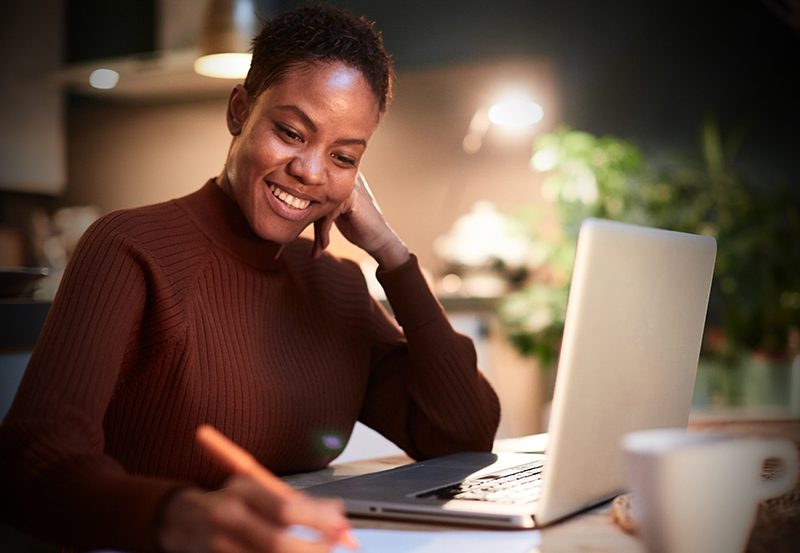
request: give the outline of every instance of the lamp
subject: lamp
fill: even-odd
[[[200,56],[194,61],[194,71],[201,75],[218,78],[242,79],[246,76],[252,56],[249,52],[252,38],[257,31],[259,24],[257,11],[253,0],[210,0],[205,15],[200,42]]]
[[[542,120],[544,113],[543,108],[537,103],[532,101],[521,95],[510,96],[486,109],[479,109],[472,118],[467,132],[462,143],[463,150],[469,154],[473,154],[480,150],[487,131],[492,124],[508,127],[522,127],[534,124]]]
[[[523,98],[512,98],[493,105],[488,111],[488,118],[493,124],[514,127],[520,127],[534,124],[538,122],[543,118],[544,112],[542,108],[539,104]]]
[[[106,90],[113,89],[119,81],[120,76],[118,72],[111,69],[103,68],[95,69],[90,75],[89,80],[91,86],[96,89]]]

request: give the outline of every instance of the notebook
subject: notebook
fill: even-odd
[[[624,475],[620,439],[625,433],[643,429],[687,426],[716,253],[714,238],[588,218],[580,227],[546,445],[545,454],[464,452],[307,488],[315,496],[341,498],[349,515],[510,528],[532,528],[546,525],[609,500],[624,490]],[[484,492],[484,486],[498,474],[505,486],[520,483],[522,488],[511,492]],[[469,488],[461,483],[466,479],[474,483]],[[523,470],[537,474],[519,477]]]

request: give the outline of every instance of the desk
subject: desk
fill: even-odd
[[[610,505],[606,504],[558,524],[542,529],[541,544],[538,548],[539,553],[563,553],[580,551],[630,553],[644,553],[644,547],[638,538],[627,534],[613,523],[610,513]],[[287,483],[299,489],[357,475],[393,468],[411,462],[410,458],[403,456],[394,456],[373,460],[357,461],[329,467],[318,472],[294,475],[283,478]],[[457,530],[466,532],[487,530],[485,528],[393,521],[378,519],[352,517],[351,522],[355,528],[425,531],[448,531]]]
[[[621,530],[612,520],[610,504],[606,504],[541,530],[541,544],[538,548],[538,553],[613,552],[621,553],[645,553],[645,548],[640,539]],[[797,551],[800,536],[800,477],[794,491],[763,504],[758,514],[754,531],[747,549],[747,553],[760,553],[770,551]],[[689,425],[690,430],[721,432],[742,436],[784,437],[793,440],[800,448],[800,418],[756,418],[729,415],[693,417]],[[378,459],[358,461],[332,466],[320,471],[284,477],[286,482],[299,489],[357,475],[389,469],[411,462],[407,456],[394,456]],[[393,521],[365,518],[351,518],[354,528],[363,528],[420,531],[437,531],[458,530],[466,532],[479,530],[469,527]],[[509,440],[499,440],[496,444],[501,446]]]

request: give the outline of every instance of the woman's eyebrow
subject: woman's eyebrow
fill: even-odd
[[[312,132],[316,133],[318,129],[316,125],[305,112],[298,107],[293,105],[281,105],[276,107],[276,109],[287,110],[292,112],[296,115],[303,120],[304,124],[309,127]]]
[[[353,139],[342,138],[336,140],[334,144],[341,145],[360,145],[366,148],[367,144],[366,140],[362,139],[353,138]]]
[[[318,132],[318,128],[316,125],[306,113],[298,107],[294,105],[279,105],[274,108],[277,109],[288,111],[293,113],[302,120],[305,125],[314,133]],[[336,144],[341,145],[361,145],[366,148],[367,144],[366,140],[358,138],[354,138],[350,139],[346,138],[342,138],[335,141]]]

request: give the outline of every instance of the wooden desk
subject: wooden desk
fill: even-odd
[[[572,553],[580,551],[630,553],[644,553],[644,547],[639,539],[624,532],[613,522],[610,512],[610,506],[607,504],[552,526],[542,529],[542,542],[538,549],[538,553]],[[317,472],[289,476],[283,479],[292,486],[299,489],[348,477],[392,468],[412,462],[410,458],[403,456],[393,456],[374,460],[358,461],[332,466]],[[425,531],[485,531],[485,528],[393,521],[369,518],[350,517],[355,528]]]

